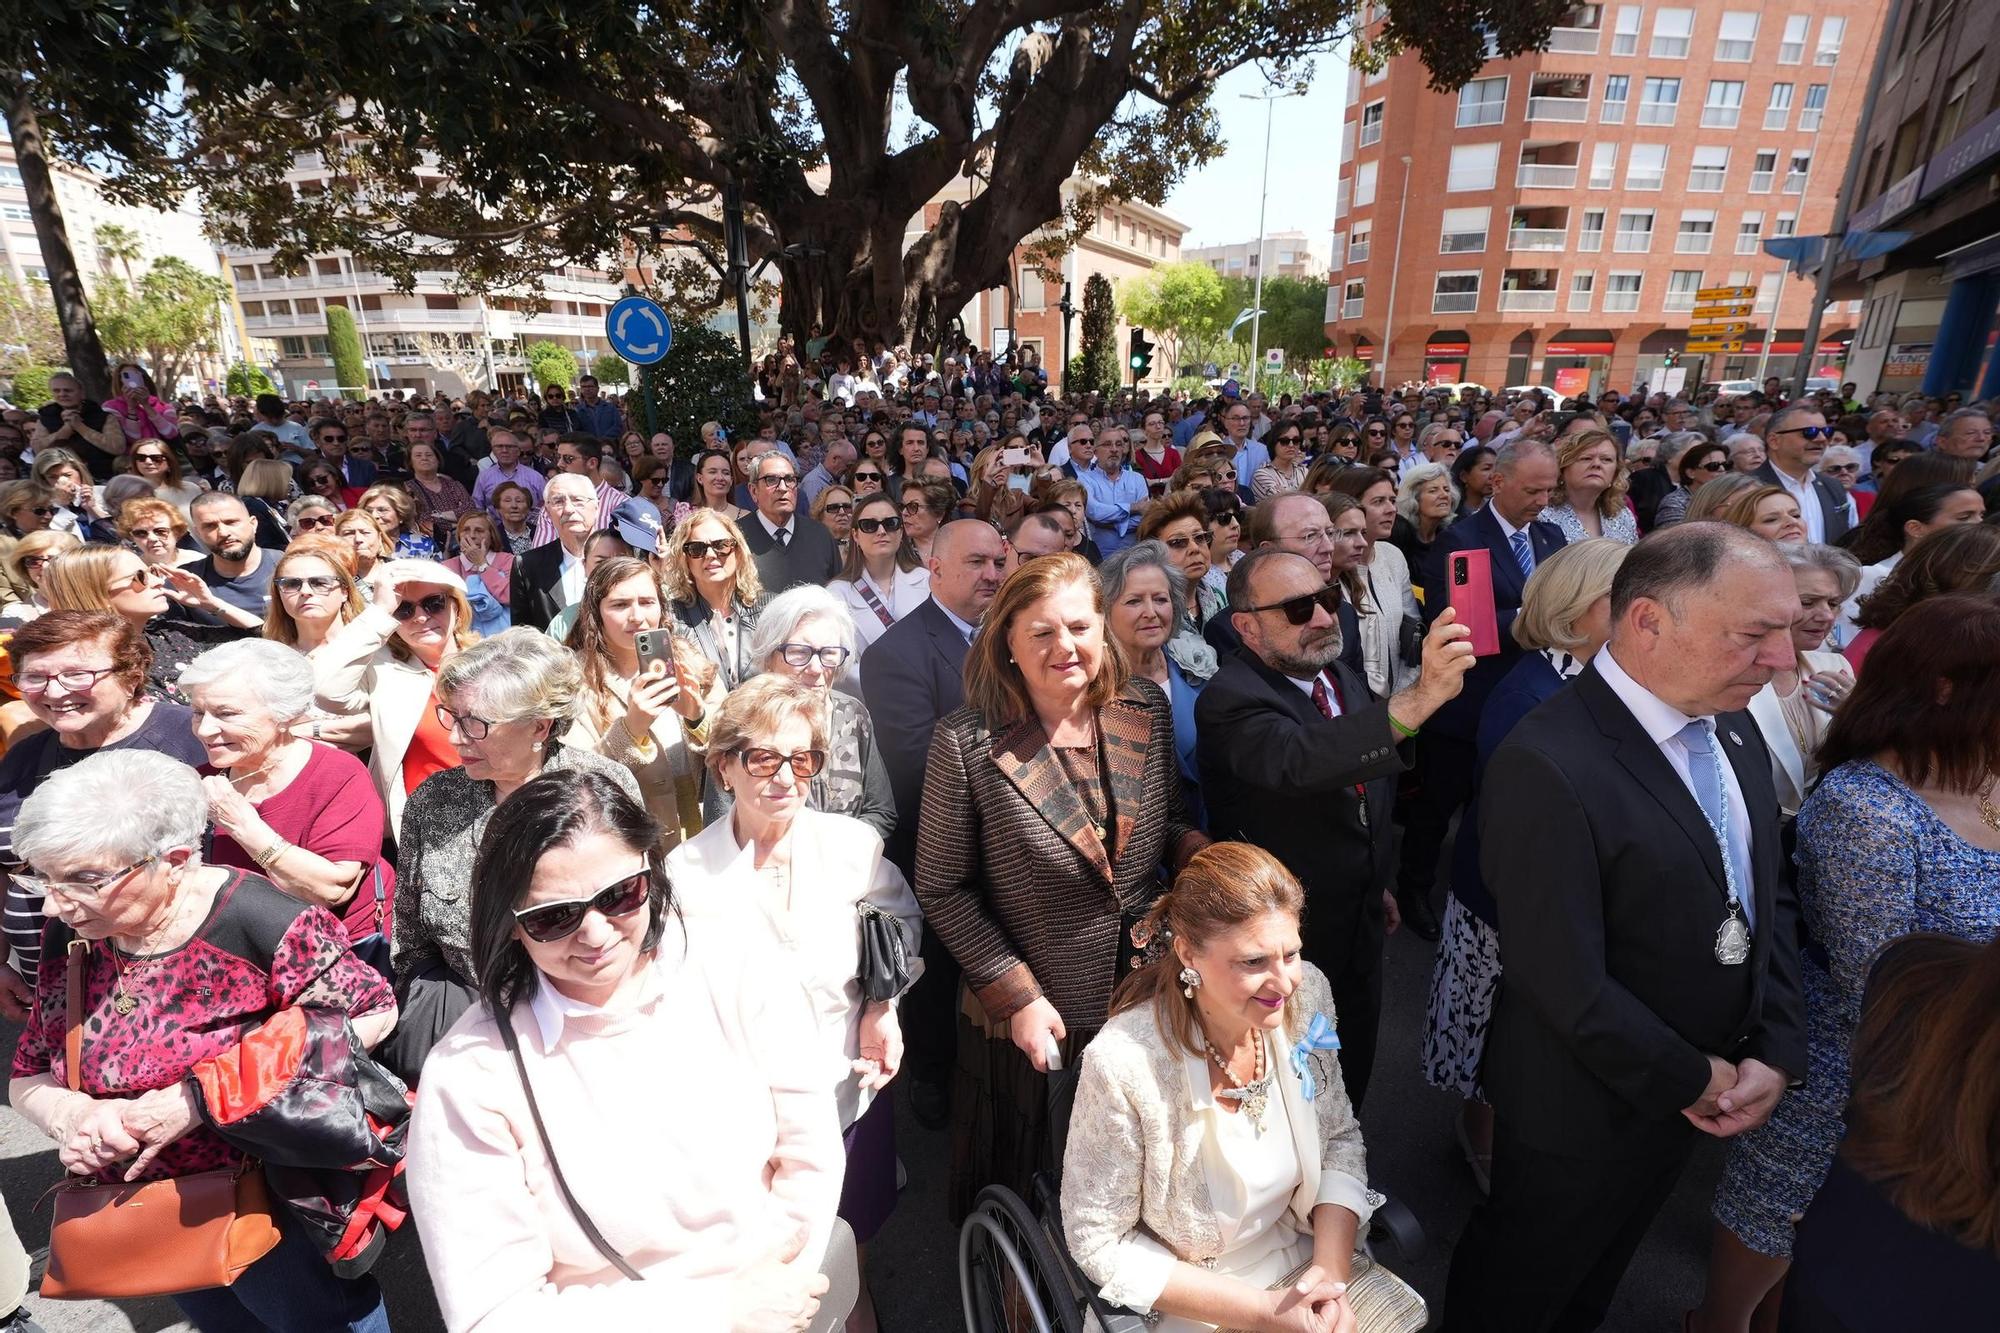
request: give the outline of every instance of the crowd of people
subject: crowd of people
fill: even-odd
[[[1409,1062],[1458,1103],[1457,1146],[1483,1200],[1471,1217],[1424,1219],[1456,1242],[1441,1320],[1448,1330],[1585,1330],[1602,1325],[1629,1261],[1703,1138],[1727,1139],[1706,1283],[1685,1318],[1697,1333],[1943,1327],[2000,1297],[2000,809],[2000,472],[1992,404],[1835,391],[1553,396],[1433,390],[1055,396],[1033,363],[965,348],[937,359],[831,342],[760,366],[756,421],[649,435],[600,386],[360,401],[162,400],[138,365],[114,368],[125,397],[100,405],[58,375],[49,407],[0,416],[0,859],[7,867],[0,1014],[21,1025],[10,1098],[75,1174],[117,1189],[255,1169],[263,1154],[219,1103],[264,1033],[331,1013],[350,1079],[410,1089],[395,1139],[437,1300],[452,1331],[567,1323],[716,1330],[876,1329],[867,1247],[898,1207],[961,1221],[985,1186],[1060,1177],[1060,1235],[1102,1295],[1167,1329],[1352,1330],[1383,1192],[1366,1167],[1367,1091],[1384,1062]],[[267,1251],[224,1285],[164,1287],[198,1328],[388,1329],[381,1289],[285,1205]],[[1421,1050],[1382,1046],[1386,935],[1405,929],[1436,947]],[[895,1082],[913,1117],[952,1136],[942,1196],[899,1199]]]

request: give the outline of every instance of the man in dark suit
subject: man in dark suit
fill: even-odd
[[[1795,655],[1789,636],[1797,595],[1780,552],[1752,534],[1724,524],[1684,524],[1648,536],[1628,555],[1611,588],[1611,642],[1572,684],[1528,714],[1490,759],[1480,801],[1483,876],[1498,905],[1503,974],[1485,1051],[1482,1079],[1497,1116],[1490,1197],[1473,1215],[1453,1257],[1445,1315],[1450,1330],[1592,1330],[1601,1324],[1624,1270],[1702,1133],[1724,1138],[1763,1124],[1786,1086],[1806,1072],[1796,900],[1783,875],[1778,809],[1768,752],[1745,705]]]
[[[1352,599],[1353,581],[1342,578],[1365,562],[1367,547],[1365,517],[1356,509],[1345,510],[1340,518],[1330,518],[1324,501],[1296,492],[1273,497],[1253,509],[1242,538],[1250,549],[1276,548],[1300,555],[1313,562],[1325,583],[1343,579],[1345,592],[1337,611],[1340,662],[1358,675],[1365,675],[1358,613]],[[1207,639],[1220,653],[1240,646],[1230,642],[1235,628],[1231,617],[1220,617],[1231,624]]]
[[[1835,543],[1855,522],[1854,503],[1841,483],[1813,471],[1833,433],[1821,412],[1806,405],[1780,408],[1769,420],[1766,431],[1766,461],[1752,475],[1767,483],[1783,487],[1798,502],[1809,542]]]
[[[544,510],[557,531],[556,540],[533,547],[515,561],[510,577],[510,605],[514,624],[546,630],[551,620],[564,608],[581,600],[585,580],[584,547],[595,527],[598,498],[589,480],[579,474],[561,473],[549,480],[544,495]]]
[[[755,508],[740,524],[767,596],[803,584],[826,584],[838,577],[842,563],[836,540],[822,524],[799,512],[799,474],[796,463],[782,452],[774,450],[757,455],[752,463],[749,483]]]
[[[1544,442],[1522,439],[1501,447],[1496,458],[1490,501],[1485,507],[1443,529],[1415,576],[1424,591],[1423,614],[1428,624],[1450,603],[1448,575],[1450,553],[1462,550],[1489,551],[1500,652],[1481,659],[1466,678],[1464,691],[1440,710],[1418,745],[1419,792],[1407,811],[1398,880],[1398,899],[1405,922],[1425,940],[1439,939],[1438,919],[1430,900],[1443,841],[1451,816],[1469,800],[1479,720],[1486,698],[1522,652],[1511,633],[1527,579],[1538,564],[1566,543],[1560,528],[1537,517],[1548,504],[1559,476],[1554,450]]]
[[[343,489],[364,488],[375,484],[378,469],[372,461],[348,453],[349,436],[346,425],[336,418],[326,417],[313,421],[310,431],[312,442],[324,461],[337,472]]]
[[[913,880],[918,819],[932,734],[938,719],[964,704],[963,667],[974,632],[1005,576],[1006,548],[995,528],[979,520],[960,520],[942,525],[932,545],[929,598],[885,631],[860,657],[861,688],[874,728],[877,749],[888,772],[899,818],[886,846],[887,856]],[[910,1071],[912,1108],[931,1127],[942,1127],[949,1108],[947,1087],[955,1052],[958,966],[927,923],[922,948],[926,971],[906,998],[901,1013]]]
[[[1196,700],[1197,754],[1212,836],[1254,843],[1281,859],[1306,889],[1303,954],[1326,973],[1333,987],[1341,1047],[1339,1057],[1348,1093],[1358,1108],[1368,1086],[1381,1004],[1383,938],[1390,901],[1391,819],[1396,777],[1409,767],[1409,739],[1459,688],[1473,660],[1467,631],[1447,617],[1434,626],[1426,644],[1419,682],[1385,702],[1371,696],[1364,676],[1338,661],[1342,635],[1328,602],[1342,595],[1309,558],[1265,547],[1234,566],[1228,580],[1230,615],[1244,647],[1224,662]]]

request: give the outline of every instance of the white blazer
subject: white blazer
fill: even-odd
[[[735,950],[742,929],[765,932],[791,964],[808,997],[825,1043],[827,1086],[833,1090],[841,1125],[846,1128],[866,1111],[875,1093],[862,1091],[851,1065],[859,1054],[859,1027],[866,1003],[859,980],[860,942],[859,905],[865,902],[905,922],[909,941],[920,939],[922,912],[902,873],[883,856],[883,842],[870,826],[845,815],[800,809],[791,828],[790,908],[773,900],[771,881],[756,870],[750,847],[737,844],[732,818],[725,816],[670,852],[666,862],[675,897],[688,923],[689,948]]]
[[[1773,775],[1780,807],[1786,814],[1797,814],[1818,771],[1787,724],[1774,683],[1767,683],[1747,705],[1771,754]],[[1809,674],[1830,670],[1853,680],[1853,667],[1841,653],[1814,651],[1802,654]],[[1815,711],[1813,732],[1809,748],[1815,749],[1825,735],[1831,716]]]
[[[387,648],[398,624],[389,609],[372,604],[329,638],[311,658],[319,704],[332,713],[368,713],[373,737],[368,768],[386,808],[390,827],[400,839],[402,814],[406,799],[402,773],[402,762],[433,692],[436,677],[418,661],[397,659]]]
[[[887,597],[877,594],[895,621],[902,619],[928,598],[930,577],[928,569],[920,565],[914,570],[897,570]],[[880,617],[853,582],[843,579],[832,582],[828,587],[848,607],[857,635],[860,650],[864,650],[887,630]]]

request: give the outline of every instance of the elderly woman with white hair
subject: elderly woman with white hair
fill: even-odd
[[[821,705],[827,763],[807,785],[808,802],[814,810],[853,816],[887,838],[898,820],[893,793],[866,705],[853,693],[835,686],[838,681],[855,679],[848,668],[858,655],[854,622],[841,598],[819,585],[800,585],[768,600],[761,608],[749,642],[750,659],[761,672],[783,676],[804,687]],[[728,793],[712,782],[708,802],[711,820],[729,807]]]
[[[202,654],[184,670],[181,682],[194,709],[193,732],[208,756],[203,786],[216,830],[209,857],[214,864],[257,870],[290,895],[327,908],[340,917],[350,940],[373,962],[387,968],[388,911],[394,894],[394,871],[381,857],[386,810],[359,758],[309,738],[301,724],[312,715],[315,691],[312,665],[298,650],[266,639],[252,639],[221,645]]]
[[[1097,569],[1104,596],[1106,633],[1120,646],[1134,676],[1149,679],[1166,691],[1172,710],[1174,738],[1184,794],[1193,824],[1205,827],[1205,808],[1201,800],[1196,750],[1195,701],[1218,667],[1214,649],[1200,638],[1179,631],[1184,624],[1189,582],[1163,541],[1148,538],[1107,557]]]
[[[378,1043],[396,1019],[388,983],[352,953],[337,918],[244,870],[205,864],[201,852],[209,808],[195,770],[159,753],[116,749],[99,753],[49,777],[23,805],[13,828],[14,845],[52,916],[32,1014],[14,1052],[9,1102],[54,1143],[63,1169],[105,1183],[175,1179],[240,1167],[244,1155],[209,1124],[192,1074],[247,1053],[237,1050],[254,1031],[285,1011],[307,1007],[346,1013],[364,1045]],[[199,1329],[296,1328],[388,1331],[389,1320],[374,1278],[339,1278],[302,1227],[281,1206],[274,1213],[281,1240],[228,1285],[173,1295],[185,1316]],[[144,1229],[136,1225],[129,1262],[145,1270]],[[72,1014],[71,969],[77,969],[81,1006]],[[73,1022],[81,1029],[76,1059],[65,1040]],[[63,1238],[52,1244],[52,1267],[62,1267]]]
[[[1451,522],[1457,510],[1458,491],[1451,478],[1448,465],[1436,462],[1423,462],[1404,468],[1396,487],[1396,519],[1389,535],[1390,544],[1402,553],[1409,568],[1422,569],[1435,539]]]
[[[1728,435],[1721,442],[1729,452],[1729,459],[1732,470],[1741,474],[1753,473],[1763,466],[1767,456],[1767,451],[1764,441],[1756,435],[1745,432]]]

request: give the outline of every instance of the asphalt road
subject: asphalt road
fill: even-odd
[[[1417,1256],[1386,1252],[1379,1256],[1439,1309],[1451,1246],[1478,1196],[1452,1136],[1456,1102],[1424,1085],[1417,1060],[1433,947],[1405,932],[1389,942],[1383,1041],[1363,1121],[1372,1183],[1402,1198],[1428,1231],[1428,1248]],[[948,1135],[918,1128],[899,1098],[899,1147],[908,1177],[903,1203],[868,1252],[869,1277],[887,1333],[945,1333],[960,1326],[954,1233],[947,1224],[943,1202],[949,1158]],[[1700,1293],[1707,1243],[1707,1205],[1722,1160],[1719,1145],[1706,1145],[1635,1259],[1605,1328],[1617,1333],[1673,1330]],[[59,1173],[52,1147],[10,1109],[0,1112],[0,1188],[29,1250],[46,1245],[48,1213],[40,1198]],[[115,1333],[188,1328],[170,1302],[45,1302],[31,1295],[29,1309],[50,1333]],[[412,1224],[397,1236],[378,1269],[397,1333],[431,1333],[442,1328]],[[17,1031],[9,1028],[4,1039],[9,1060]],[[665,1313],[658,1328],[671,1329],[671,1314]]]

